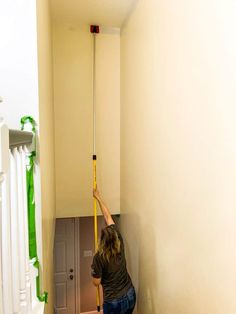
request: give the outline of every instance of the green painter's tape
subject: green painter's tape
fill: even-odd
[[[21,121],[21,130],[24,130],[24,127],[26,123],[30,123],[32,127],[32,132],[36,133],[36,121],[30,116],[24,116],[23,118],[22,116],[20,123]]]
[[[48,303],[48,295],[47,291],[41,294],[41,282],[40,265],[37,253],[37,244],[35,211],[34,175],[34,159],[36,155],[35,150],[29,155],[28,164],[26,169],[27,187],[27,194],[28,216],[28,221],[29,243],[29,255],[30,259],[35,259],[34,266],[38,271],[38,275],[36,278],[36,289],[37,297],[40,302]],[[31,116],[26,116],[21,119],[22,130],[24,130],[24,126],[26,123],[30,123],[32,127],[32,130],[35,134],[36,130],[36,122]]]
[[[36,260],[34,264],[34,265],[38,270],[38,276],[36,278],[36,284],[37,296],[39,300],[39,301],[43,302],[48,303],[48,292],[43,292],[45,293],[41,294],[41,287],[40,270],[40,264],[38,260]]]
[[[34,189],[34,160],[35,152],[34,152],[28,157],[29,159],[29,163],[26,170],[27,182],[27,188],[28,208],[28,222],[29,242],[29,253],[30,259],[37,257],[37,243],[36,236],[35,215],[35,210]]]

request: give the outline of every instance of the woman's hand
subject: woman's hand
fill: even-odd
[[[96,198],[99,202],[101,198],[100,195],[100,194],[97,188],[95,189],[93,189],[93,194],[94,198]]]
[[[102,212],[107,225],[109,226],[110,225],[114,224],[114,222],[111,215],[109,210],[101,198],[100,194],[97,188],[95,189],[93,189],[93,194],[94,198],[98,201],[100,208]]]

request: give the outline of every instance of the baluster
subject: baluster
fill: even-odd
[[[0,283],[0,312],[4,314],[12,313],[11,280],[11,269],[9,265],[11,261],[10,246],[10,223],[9,200],[9,179],[8,175],[9,167],[9,131],[2,118],[0,116],[0,230]]]
[[[0,250],[0,313],[3,313],[3,299],[2,282],[2,253]],[[1,229],[2,225],[2,208],[1,199],[2,193],[1,188],[2,176],[0,176],[0,240],[2,244],[2,227]]]
[[[27,196],[27,192],[26,171],[26,156],[25,147],[24,149],[20,148],[21,159],[22,171],[23,189],[23,193],[24,213],[24,223],[25,243],[25,267],[26,273],[25,271],[26,283],[26,287],[27,307],[27,313],[30,314],[31,312],[31,289],[30,276],[29,255],[29,249],[28,228],[28,215]]]
[[[19,251],[20,277],[20,308],[21,314],[27,314],[27,306],[26,285],[26,273],[25,254],[26,250],[25,245],[25,229],[24,224],[25,226],[24,211],[24,200],[23,195],[24,191],[23,186],[23,182],[22,178],[23,178],[21,157],[20,153],[18,149],[16,149],[15,152],[16,163],[17,173],[17,184],[18,190],[17,188],[18,194],[17,192],[18,204],[18,218],[19,246],[20,250]]]
[[[19,268],[20,267],[19,260],[19,243],[18,224],[19,226],[18,219],[18,201],[17,197],[18,193],[17,186],[17,179],[16,158],[15,160],[16,152],[16,147],[10,155],[11,167],[10,173],[10,177],[11,205],[11,238],[12,246],[11,244],[12,250],[12,267],[13,273],[12,271],[13,293],[13,314],[20,314],[20,289]]]
[[[1,160],[0,169],[0,244],[2,244],[2,182],[4,179],[4,165],[2,164],[3,156],[2,152],[3,153],[4,148],[1,144],[0,154],[0,162]],[[0,313],[3,313],[3,291],[2,286],[3,288],[2,273],[2,249],[0,249]],[[2,117],[1,119],[1,131],[0,133],[1,143],[2,145]],[[1,95],[0,97],[0,103],[3,101]]]
[[[11,230],[10,225],[11,227],[10,206],[10,191],[9,172],[4,175],[5,179],[2,184],[2,249],[3,253],[2,258],[2,269],[3,291],[3,313],[12,313],[12,277],[11,258],[12,260],[11,253]],[[9,149],[8,152],[9,154]]]
[[[3,299],[2,282],[2,252],[0,249],[0,313],[3,313]],[[0,243],[2,243],[2,201],[1,203],[2,197],[2,189],[1,185],[3,178],[2,173],[0,176]]]
[[[1,171],[0,176],[0,242],[2,246],[2,221],[3,223],[2,214],[2,183],[4,179],[4,173],[5,172]],[[3,313],[3,289],[2,270],[2,249],[1,247],[0,254],[0,313]]]

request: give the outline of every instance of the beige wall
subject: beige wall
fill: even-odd
[[[92,190],[93,119],[92,104],[92,77],[93,41],[88,25],[80,25],[74,26],[55,23],[53,29],[54,71],[55,126],[56,177],[57,217],[72,217],[93,215]],[[98,183],[102,192],[113,212],[119,212],[120,174],[120,147],[119,140],[120,116],[119,112],[120,102],[119,89],[120,91],[119,80],[120,61],[119,56],[120,34],[98,34],[97,39],[97,74],[96,78],[97,84],[97,146],[98,164],[97,171]]]
[[[172,1],[160,0],[140,0],[123,29],[121,40],[121,224],[127,244],[128,257],[131,273],[138,291],[138,314],[145,314],[207,314],[234,314],[236,310],[236,248],[235,244],[236,234],[235,194],[236,180],[236,126],[235,122],[236,110],[236,58],[235,25],[236,7],[231,0],[208,1],[204,0],[195,1],[189,0]]]
[[[38,48],[39,70],[39,105],[40,127],[40,157],[41,179],[42,207],[42,226],[43,248],[43,289],[47,290],[49,294],[49,303],[45,309],[45,313],[52,314],[54,302],[53,297],[53,250],[54,240],[55,218],[55,187],[54,154],[54,127],[53,104],[52,54],[51,33],[51,20],[48,0],[37,0],[38,24]]]
[[[112,213],[120,213],[120,33],[117,34],[101,33],[98,37],[96,46],[97,64],[96,74],[97,100],[97,153],[98,157],[97,166],[97,180],[103,196],[110,208]]]

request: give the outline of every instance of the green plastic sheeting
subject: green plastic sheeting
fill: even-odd
[[[36,151],[32,151],[28,158],[28,163],[26,168],[27,188],[27,194],[28,216],[28,222],[29,244],[29,255],[30,259],[34,259],[34,266],[38,271],[38,275],[36,278],[36,289],[37,297],[40,302],[48,302],[48,292],[41,293],[41,279],[40,268],[41,270],[40,264],[37,253],[37,239],[36,232],[35,213],[35,209],[34,176],[34,160],[36,155]],[[32,127],[32,132],[36,133],[36,122],[31,116],[26,116],[21,119],[21,129],[24,130],[25,123],[30,123]]]

